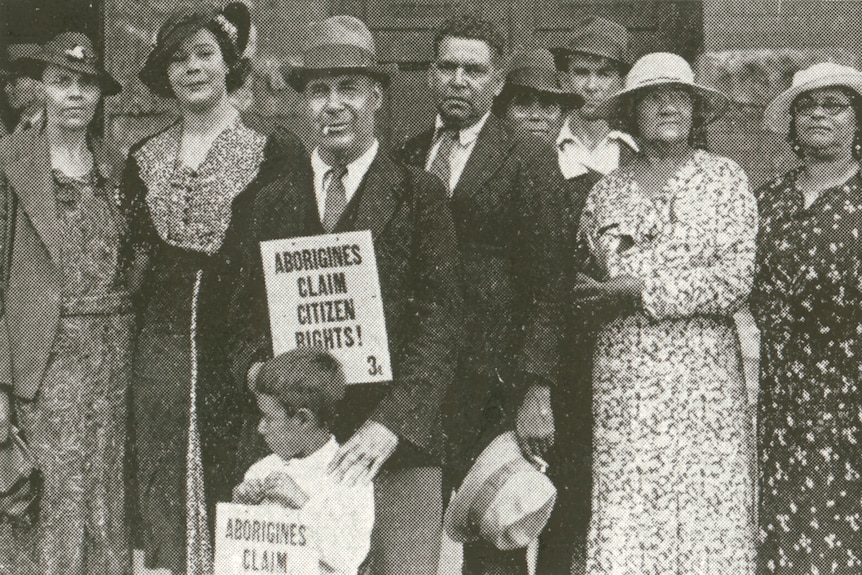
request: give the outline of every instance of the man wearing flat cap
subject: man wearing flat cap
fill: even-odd
[[[435,575],[438,567],[442,524],[441,462],[442,456],[441,402],[453,378],[461,314],[460,275],[454,227],[443,185],[433,176],[394,161],[380,148],[375,133],[375,113],[380,109],[392,72],[377,62],[373,36],[362,22],[350,16],[335,16],[310,26],[304,46],[302,65],[284,70],[285,81],[300,93],[307,119],[316,132],[317,144],[311,153],[314,187],[261,199],[258,240],[369,230],[373,237],[394,379],[389,384],[362,384],[349,386],[332,428],[343,445],[330,464],[329,473],[346,484],[374,480],[376,516],[367,566],[371,574]],[[239,298],[255,317],[241,323],[264,331],[246,334],[233,359],[236,368],[254,381],[257,363],[271,350],[262,273],[258,265],[248,294]]]
[[[551,242],[556,239],[552,222],[559,207],[562,184],[552,147],[534,136],[520,133],[491,112],[492,104],[505,85],[504,39],[490,22],[466,15],[445,22],[434,37],[435,60],[429,71],[429,85],[438,105],[433,127],[408,141],[399,153],[402,158],[437,175],[448,188],[464,270],[466,332],[459,359],[457,377],[446,403],[446,434],[449,441],[446,486],[456,490],[483,449],[502,432],[515,430],[518,443],[526,456],[536,461],[550,453],[555,440],[554,423],[559,414],[552,407],[552,389],[557,378],[544,346],[555,339],[532,329],[533,303],[553,272]],[[486,540],[464,544],[464,574],[527,573],[525,549],[502,551]]]
[[[631,161],[638,150],[637,145],[630,135],[618,130],[611,129],[616,119],[602,116],[598,111],[599,104],[622,89],[624,78],[630,66],[629,47],[629,34],[625,26],[600,17],[591,19],[574,32],[570,40],[565,46],[552,49],[559,68],[565,72],[570,90],[584,97],[584,106],[569,115],[557,139],[559,166],[565,178],[574,178],[590,171],[604,175]]]

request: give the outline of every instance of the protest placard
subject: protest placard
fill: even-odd
[[[324,347],[343,363],[347,384],[390,381],[392,377],[388,342],[375,253],[370,232],[366,230],[334,234],[266,241],[260,244],[268,299],[274,353],[278,354],[299,347]]]
[[[312,540],[313,534],[299,518],[299,511],[279,506],[264,505],[251,506],[228,503],[217,503],[214,575],[259,575],[263,573],[275,573],[291,575],[316,575],[319,571],[319,558]]]

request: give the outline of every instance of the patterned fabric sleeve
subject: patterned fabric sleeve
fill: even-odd
[[[676,229],[669,235],[668,244],[656,246],[655,265],[649,274],[644,277],[645,287],[642,293],[642,305],[645,313],[655,319],[677,318],[695,315],[729,315],[739,308],[749,295],[753,279],[757,224],[757,207],[744,172],[731,162],[717,158],[704,165],[705,173],[696,175],[688,183],[692,188],[680,190],[682,194],[697,194],[698,201],[711,203],[700,207],[705,210],[715,210],[711,227],[692,225],[687,222],[674,222]],[[681,257],[688,261],[681,265],[659,265]]]

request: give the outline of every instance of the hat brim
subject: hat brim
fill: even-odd
[[[494,100],[494,104],[495,114],[499,116],[503,113],[510,100],[517,94],[527,92],[532,92],[549,97],[555,100],[559,105],[567,110],[572,110],[581,108],[584,103],[584,98],[577,94],[560,90],[556,90],[549,88],[541,88],[534,86],[521,84],[517,83],[507,82],[498,96]]]
[[[281,70],[285,83],[298,92],[302,92],[309,81],[316,77],[344,74],[359,74],[367,76],[381,83],[383,88],[387,88],[390,84],[397,71],[396,65],[377,65],[365,67],[347,67],[313,68],[298,66],[283,66]]]
[[[840,74],[824,76],[797,86],[793,86],[776,96],[766,107],[764,113],[764,126],[769,130],[778,134],[788,134],[792,120],[791,107],[795,99],[805,92],[832,87],[843,87],[852,90],[862,98],[862,75]]]
[[[100,85],[103,97],[113,96],[121,92],[123,86],[106,71],[97,68],[91,64],[84,62],[79,62],[49,55],[41,55],[32,57],[26,57],[13,61],[13,71],[20,75],[24,75],[40,81],[47,66],[55,66],[96,78]]]
[[[499,436],[489,443],[476,459],[455,494],[450,501],[444,513],[444,529],[449,537],[455,542],[465,542],[474,541],[480,539],[480,533],[470,528],[468,518],[472,503],[485,481],[499,468],[522,456],[519,448],[512,432],[508,432]]]
[[[684,88],[700,98],[703,104],[703,115],[698,125],[693,127],[699,128],[711,124],[721,117],[728,109],[730,102],[727,96],[715,89],[695,83],[662,80],[645,83],[631,88],[622,90],[605,100],[597,109],[597,114],[607,118],[613,118],[618,112],[626,107],[637,93],[654,88],[664,86],[674,86]]]
[[[622,75],[627,74],[633,63],[616,58],[606,53],[585,49],[581,49],[575,50],[564,46],[550,48],[549,50],[554,57],[559,69],[564,69],[560,62],[564,59],[575,54],[584,54],[590,56],[598,57],[606,59],[618,66]]]

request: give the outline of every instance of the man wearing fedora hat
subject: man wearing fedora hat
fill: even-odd
[[[638,150],[635,141],[625,132],[610,129],[616,119],[603,116],[598,109],[601,102],[621,89],[624,78],[630,66],[629,55],[629,33],[625,27],[613,21],[598,17],[589,20],[575,32],[569,42],[565,46],[552,49],[559,67],[565,72],[570,89],[584,98],[584,105],[570,114],[557,139],[559,166],[565,178],[573,178],[593,170],[603,175],[630,161]]]
[[[286,83],[299,92],[309,124],[314,128],[317,144],[311,153],[314,187],[261,198],[266,209],[257,240],[369,230],[374,241],[394,378],[389,384],[362,384],[349,386],[332,429],[342,445],[328,468],[331,476],[347,484],[374,480],[376,517],[367,567],[370,574],[437,574],[442,526],[441,462],[442,456],[441,401],[453,378],[460,321],[460,277],[454,227],[442,184],[434,177],[396,162],[379,149],[374,122],[393,72],[378,63],[373,37],[364,23],[350,16],[335,16],[309,26],[302,52],[302,65],[283,70]],[[236,348],[235,371],[255,380],[258,363],[271,349],[267,332],[249,333]],[[240,322],[257,329],[268,326],[265,295],[260,293],[262,271],[258,267],[239,301],[250,302],[257,320]],[[259,262],[259,253],[248,256]]]
[[[554,415],[551,402],[553,376],[544,345],[553,338],[533,331],[530,303],[536,300],[542,286],[553,283],[548,278],[555,266],[549,260],[554,233],[552,223],[560,209],[562,185],[552,148],[534,136],[520,133],[491,112],[493,100],[504,90],[504,40],[491,23],[471,16],[460,16],[445,22],[434,37],[436,59],[429,72],[429,84],[438,104],[435,126],[408,141],[399,153],[408,162],[437,174],[448,188],[465,276],[465,320],[467,328],[459,359],[456,381],[446,402],[445,424],[449,445],[446,485],[450,490],[459,486],[481,451],[500,433],[514,428],[519,445],[528,457],[544,457],[554,442]],[[504,552],[485,540],[464,544],[464,573],[526,573],[526,555],[523,548]]]

